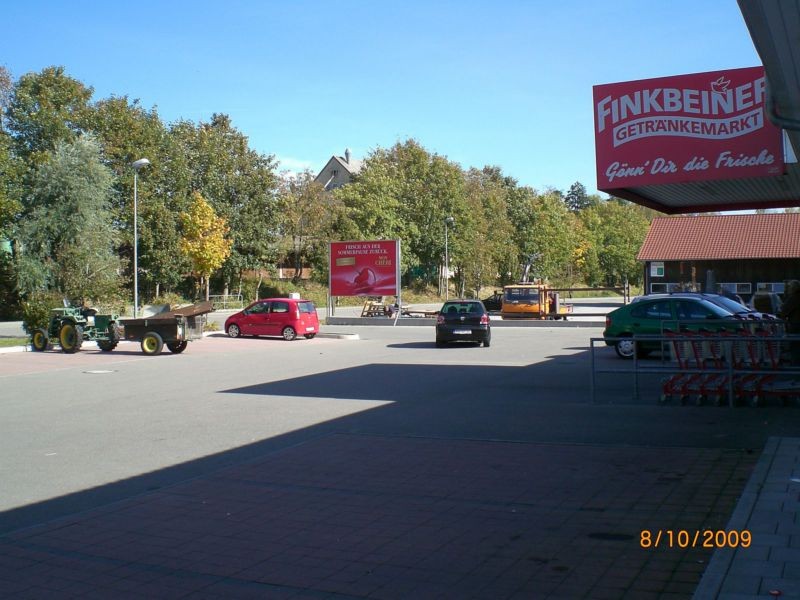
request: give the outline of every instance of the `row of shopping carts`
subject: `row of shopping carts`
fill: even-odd
[[[665,402],[676,399],[684,405],[692,399],[699,404],[708,403],[720,405],[735,404],[763,405],[769,402],[778,402],[783,405],[800,404],[800,369],[794,368],[789,362],[791,336],[785,336],[782,323],[766,324],[740,328],[734,331],[663,331],[671,361],[677,364],[679,372],[663,379],[661,401]]]

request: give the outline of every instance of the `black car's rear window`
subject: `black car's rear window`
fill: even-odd
[[[316,311],[315,305],[309,301],[303,302],[298,302],[299,311],[302,313],[315,313]]]
[[[484,311],[482,304],[477,302],[448,302],[443,305],[441,312],[444,314],[463,314],[467,313],[478,314],[482,314]]]

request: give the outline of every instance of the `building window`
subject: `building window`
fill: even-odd
[[[718,285],[719,289],[728,291],[734,294],[752,294],[752,287],[751,283],[719,283]]]
[[[785,290],[785,284],[782,282],[758,282],[757,285],[757,291],[762,291],[783,294]]]
[[[668,283],[650,283],[650,293],[654,294],[659,293],[670,293],[680,291],[681,287],[681,283]]]

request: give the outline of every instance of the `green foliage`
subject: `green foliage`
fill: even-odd
[[[636,256],[643,242],[649,228],[649,221],[644,213],[634,205],[623,200],[613,199],[590,207],[581,212],[580,218],[591,242],[595,249],[596,262],[591,267],[595,271],[588,274],[587,279],[593,283],[601,279],[608,285],[621,285],[626,279],[632,284],[638,284],[642,278],[642,265],[636,261]]]
[[[303,294],[315,294],[327,284],[327,242],[348,239],[401,239],[403,281],[424,296],[435,286],[443,294],[444,219],[452,216],[448,249],[458,294],[480,294],[482,289],[517,280],[525,263],[531,263],[532,273],[562,285],[635,282],[641,278],[641,268],[634,258],[655,211],[587,193],[584,185],[576,181],[564,195],[552,189],[542,193],[519,184],[496,167],[466,170],[411,139],[371,151],[350,184],[329,193],[314,183],[312,172],[281,182],[274,156],[256,153],[226,114],[213,114],[208,122],[179,121],[165,126],[155,109],[148,109],[122,95],[91,102],[92,88],[68,76],[60,66],[24,75],[14,84],[7,70],[0,67],[0,239],[13,239],[14,263],[0,266],[0,300],[5,311],[13,314],[16,294],[55,290],[76,302],[91,299],[111,305],[123,304],[129,295],[133,249],[133,161],[147,156],[151,164],[138,173],[139,286],[144,298],[170,294],[191,295],[191,273],[218,286],[231,291],[243,285],[246,296],[263,298],[268,289],[246,274],[273,273],[278,262],[314,267]],[[292,291],[281,281],[279,296]],[[197,209],[199,196],[208,209]]]
[[[0,319],[15,319],[19,318],[21,311],[20,300],[17,292],[16,283],[16,273],[14,269],[12,256],[8,253],[0,249]]]
[[[0,240],[10,234],[13,223],[21,211],[22,205],[19,199],[21,195],[20,185],[22,180],[23,164],[11,152],[11,137],[5,132],[0,129]]]
[[[121,284],[118,274],[121,268],[120,260],[114,251],[116,238],[109,207],[112,180],[110,171],[100,161],[98,145],[92,140],[84,137],[70,143],[59,143],[51,158],[38,168],[33,179],[33,187],[26,203],[24,219],[17,230],[22,249],[18,254],[18,270],[20,289],[24,294],[54,288],[78,305],[88,298],[98,298],[113,295],[118,292]]]
[[[564,201],[570,211],[577,212],[589,206],[591,202],[587,193],[585,186],[579,182],[575,182],[564,197]]]
[[[403,253],[401,266],[404,270],[413,269],[430,279],[430,274],[436,274],[443,263],[443,223],[447,215],[459,219],[464,209],[464,177],[460,168],[443,157],[427,152],[416,140],[408,140],[387,150],[377,148],[365,161],[361,171],[350,184],[337,190],[335,194],[344,207],[346,218],[341,220],[337,231],[341,239],[402,239]]]
[[[182,305],[191,304],[192,303],[181,295],[176,293],[171,292],[167,292],[159,295],[155,300],[156,303],[161,304],[168,304],[172,307]]]
[[[57,293],[51,292],[40,292],[29,295],[31,296],[22,302],[22,313],[23,327],[26,333],[32,333],[35,329],[48,327],[52,309],[62,306],[62,300]]]
[[[47,67],[40,73],[30,73],[22,76],[14,88],[6,113],[6,126],[13,136],[16,154],[25,160],[33,168],[45,162],[49,153],[53,152],[59,143],[71,143],[85,130],[89,101],[94,90],[85,86],[79,81],[66,75],[63,67]]]
[[[258,299],[274,297],[288,297],[291,293],[296,292],[300,294],[302,298],[313,301],[317,307],[323,307],[327,305],[327,286],[308,281],[294,282],[293,281],[272,279],[260,282],[257,278],[250,276],[243,278],[242,287],[243,301],[246,305]],[[258,285],[258,294],[256,297],[256,289]],[[359,299],[359,303],[364,301]]]
[[[497,284],[500,268],[515,260],[513,249],[514,226],[505,218],[508,208],[508,188],[496,169],[486,168],[482,171],[473,169],[465,174],[466,179],[464,203],[465,207],[452,228],[449,243],[456,272],[457,296],[466,296],[469,289],[474,296],[484,286]]]
[[[282,241],[279,245],[281,259],[292,264],[295,270],[295,282],[299,281],[302,267],[315,258],[327,255],[327,243],[332,239],[333,229],[340,212],[340,206],[335,196],[326,194],[322,186],[314,181],[314,175],[307,170],[296,177],[284,180],[277,203]]]
[[[247,137],[235,128],[226,114],[213,114],[210,123],[195,124],[181,120],[169,130],[169,180],[164,186],[177,198],[184,198],[184,205],[188,204],[194,191],[200,192],[219,216],[224,218],[230,227],[231,249],[222,267],[227,286],[231,286],[246,270],[267,269],[277,258],[277,222],[275,209],[277,186],[274,157],[259,154],[248,147]]]

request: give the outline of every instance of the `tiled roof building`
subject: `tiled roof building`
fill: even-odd
[[[687,288],[714,293],[723,287],[746,298],[760,290],[782,293],[785,280],[800,279],[800,213],[768,213],[761,214],[713,215],[674,217],[659,217],[654,220],[637,257],[645,263],[645,289],[647,293],[666,292]]]

